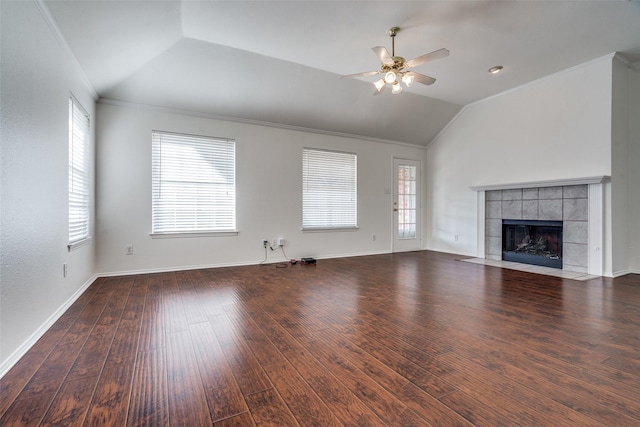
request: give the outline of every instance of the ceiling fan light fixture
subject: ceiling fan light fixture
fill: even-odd
[[[410,74],[405,74],[402,76],[402,80],[404,84],[408,87],[412,84],[415,78],[415,76]]]
[[[404,86],[409,87],[415,82],[428,86],[434,83],[436,79],[432,77],[408,70],[430,61],[446,57],[450,54],[449,49],[443,48],[434,51],[414,58],[408,61],[403,56],[396,56],[395,49],[395,36],[400,31],[400,27],[391,27],[387,33],[391,39],[391,53],[383,46],[376,46],[371,49],[381,62],[380,70],[370,71],[340,76],[342,78],[356,78],[375,75],[379,75],[383,77],[373,83],[376,89],[373,95],[378,95],[383,92],[389,84],[394,95],[402,92]]]
[[[392,83],[396,81],[396,73],[392,71],[390,71],[386,73],[384,79],[386,83]]]
[[[382,78],[373,83],[377,91],[380,92],[385,85],[386,83],[384,78]]]

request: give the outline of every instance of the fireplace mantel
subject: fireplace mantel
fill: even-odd
[[[539,181],[514,183],[510,183],[487,185],[483,185],[471,186],[470,189],[474,191],[486,191],[511,189],[528,188],[545,187],[566,186],[588,184],[600,184],[606,182],[610,179],[610,176],[595,176],[591,177],[562,179]]]

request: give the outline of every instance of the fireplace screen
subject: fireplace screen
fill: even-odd
[[[503,220],[503,228],[502,232],[503,244],[503,260],[551,267],[556,268],[562,268],[562,240],[563,230],[562,221],[539,221],[517,220]]]

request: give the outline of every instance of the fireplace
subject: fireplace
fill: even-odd
[[[478,193],[478,257],[490,260],[503,260],[503,219],[554,221],[562,221],[562,252],[560,256],[563,271],[599,275],[611,275],[611,266],[604,265],[612,250],[605,245],[604,234],[607,223],[604,216],[606,207],[605,193],[610,177],[606,176],[597,176],[571,179],[475,186],[470,188]]]
[[[502,224],[502,260],[562,269],[563,227],[563,221],[514,220],[503,219]]]

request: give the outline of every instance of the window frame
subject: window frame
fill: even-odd
[[[71,251],[86,244],[91,241],[91,158],[91,123],[90,116],[77,99],[71,93],[68,103],[69,112],[68,121],[69,130],[68,155],[68,250]],[[81,232],[72,231],[80,228]]]
[[[358,229],[358,176],[357,153],[307,147],[303,147],[302,160],[302,225],[301,230],[306,232],[323,231],[346,231]],[[349,206],[341,211],[337,211],[337,215],[343,217],[350,216],[349,220],[336,220],[336,212],[330,212],[331,207],[324,205],[324,211],[308,212],[310,208],[322,208],[321,203],[316,199],[321,196],[309,190],[309,185],[313,182],[319,184],[321,180],[327,181],[329,187],[324,187],[326,192],[335,189],[337,183],[345,183],[346,179],[350,180],[348,189],[343,196],[350,194],[351,200],[347,202],[336,199],[329,195],[330,200],[325,200],[325,202],[333,203],[344,208],[348,203]],[[326,217],[332,216],[325,221],[311,217],[325,214]],[[316,163],[310,171],[309,162],[315,159]],[[341,165],[337,159],[341,158],[345,160]],[[348,176],[343,173],[345,169],[349,172]],[[321,173],[326,174],[321,177]]]
[[[156,130],[152,130],[151,141],[152,145],[151,174],[152,187],[151,202],[151,228],[150,237],[157,238],[202,237],[224,235],[237,235],[237,197],[236,162],[236,141],[233,139]],[[230,183],[219,185],[211,180],[201,179],[197,181],[185,179],[180,180],[162,179],[162,136],[166,137],[166,144],[184,144],[183,148],[190,148],[194,150],[198,147],[203,149],[201,157],[188,159],[192,162],[178,170],[172,172],[190,172],[198,167],[197,163],[212,160],[220,167],[230,168],[232,189],[231,204],[232,218],[228,226],[219,228],[179,227],[169,228],[162,226],[158,216],[168,213],[162,211],[162,200],[163,186],[169,188],[172,182],[175,195],[180,198],[186,191],[193,190],[197,192],[196,199],[203,193],[206,197],[211,197],[212,188],[223,188]],[[190,200],[196,204],[190,214],[197,216],[206,213],[206,209],[199,210],[204,203],[198,204],[197,200]],[[217,149],[230,158],[221,159],[211,155]],[[165,154],[165,160],[169,162],[180,161],[176,157]],[[186,218],[176,213],[174,220]],[[217,218],[215,211],[210,211],[208,215]],[[182,205],[188,204],[188,200],[184,198]],[[209,147],[205,149],[207,143],[212,143]],[[198,218],[191,221],[198,222]],[[175,203],[174,207],[181,205]],[[181,186],[185,187],[180,191]]]

